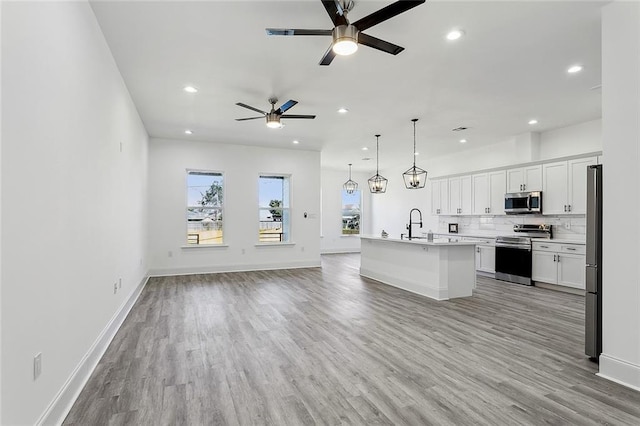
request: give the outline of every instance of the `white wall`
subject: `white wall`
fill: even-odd
[[[151,139],[149,153],[149,196],[150,274],[155,275],[320,266],[320,153],[311,151],[252,147],[212,142],[194,142],[158,139]],[[186,169],[208,170],[224,172],[225,209],[223,215],[225,219],[225,247],[184,247],[186,243]],[[261,173],[279,173],[291,175],[291,212],[292,240],[296,245],[267,246],[256,246],[258,235],[258,178]],[[304,212],[308,212],[308,217],[304,219]]]
[[[85,2],[3,2],[1,27],[2,33],[2,240],[2,416],[0,423],[7,425],[24,425],[36,423],[63,389],[107,325],[146,275],[146,229],[143,225],[146,217],[147,136],[89,5]],[[42,374],[36,381],[33,377],[33,358],[40,351],[42,355]],[[114,295],[114,283],[122,277],[122,289]]]
[[[640,4],[636,2],[626,2],[618,1],[604,7],[602,16],[603,46],[603,152],[604,158],[603,177],[603,353],[600,358],[600,374],[640,390],[640,223],[639,219],[640,203],[640,152]]]
[[[541,160],[545,160],[550,159],[587,153],[599,151],[603,150],[602,131],[602,120],[598,119],[546,132],[540,133],[540,140]]]
[[[321,173],[322,197],[322,206],[321,253],[335,253],[360,252],[360,236],[342,235],[342,225],[341,211],[342,206],[341,193],[344,183],[348,178],[348,167],[343,171],[328,169],[322,169]],[[368,188],[367,180],[372,175],[360,172],[352,172],[352,179],[358,183],[362,196],[360,232],[364,235],[371,233],[371,195]]]

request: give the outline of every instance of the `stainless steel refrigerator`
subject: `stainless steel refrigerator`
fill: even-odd
[[[597,360],[602,351],[602,165],[592,165],[587,168],[587,190],[586,239],[586,292],[585,315],[585,352],[592,360]]]

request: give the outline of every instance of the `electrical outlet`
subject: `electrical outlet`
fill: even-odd
[[[172,251],[168,251],[168,256],[169,258],[173,257],[173,253]]]
[[[122,287],[122,278],[119,278],[118,283],[118,289],[121,289]]]
[[[565,223],[565,229],[569,230],[571,228],[571,224],[570,220],[567,220]]]
[[[118,284],[116,281],[114,284],[114,294],[116,294],[118,289]]]
[[[42,353],[38,353],[34,358],[34,368],[33,372],[34,376],[34,380],[39,379],[37,378],[41,375],[42,369]]]

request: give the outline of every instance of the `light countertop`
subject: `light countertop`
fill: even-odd
[[[438,246],[473,246],[477,243],[473,241],[458,241],[456,237],[444,238],[436,238],[432,241],[428,241],[427,239],[415,238],[411,240],[406,239],[390,238],[392,237],[383,238],[379,236],[367,236],[361,236],[361,239],[366,239],[370,240],[383,241],[411,244],[419,245]]]

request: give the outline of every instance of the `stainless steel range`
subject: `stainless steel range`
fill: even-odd
[[[515,236],[497,236],[496,241],[495,264],[495,279],[506,281],[527,285],[532,285],[532,248],[531,237],[544,238],[551,238],[552,234],[552,229],[551,225],[546,225],[514,225],[514,232],[520,234]]]

